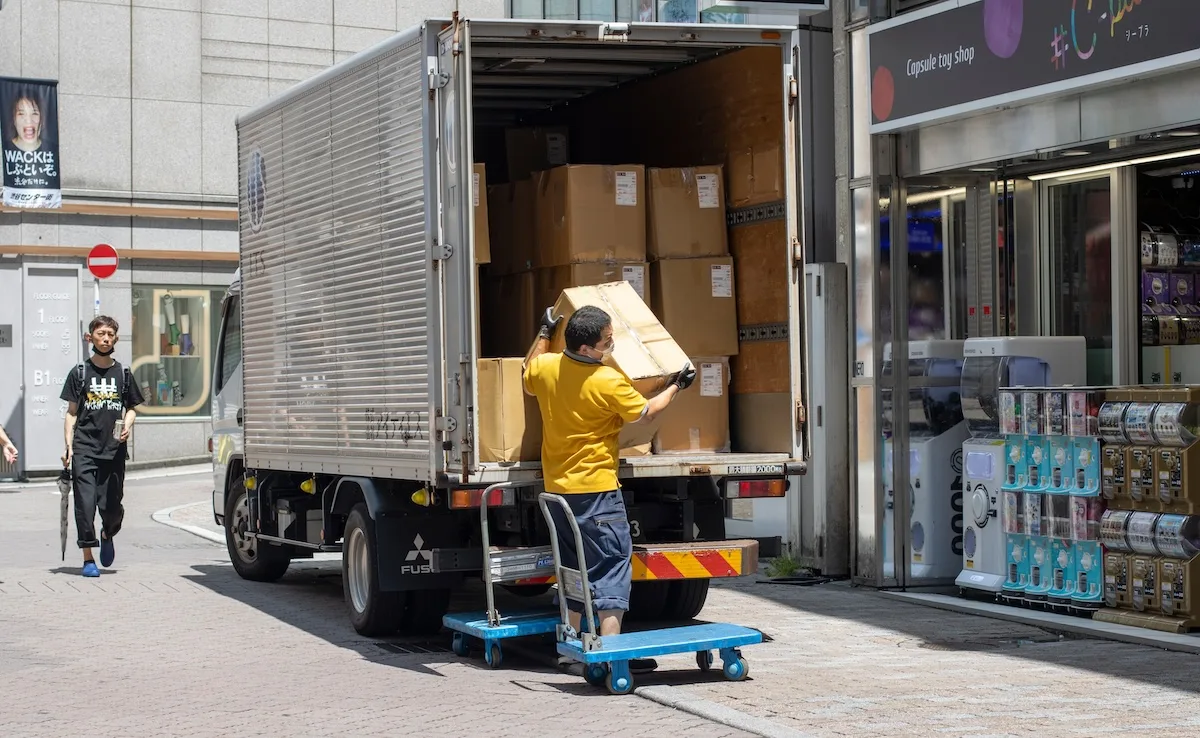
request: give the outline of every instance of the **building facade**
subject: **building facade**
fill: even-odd
[[[451,14],[456,2],[395,0],[9,0],[0,7],[0,78],[56,82],[58,160],[63,204],[57,209],[0,208],[0,335],[0,421],[23,450],[18,468],[0,468],[0,479],[56,470],[63,447],[61,382],[71,368],[86,356],[82,333],[96,311],[114,316],[122,326],[116,357],[132,370],[147,399],[131,444],[132,463],[178,462],[208,458],[210,382],[222,294],[238,264],[237,157],[234,121],[239,112],[426,17]],[[84,266],[87,251],[102,242],[115,247],[120,257],[116,275],[95,281]],[[456,5],[468,16],[503,17],[503,0],[467,0]]]

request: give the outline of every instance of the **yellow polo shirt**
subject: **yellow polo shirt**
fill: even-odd
[[[556,493],[586,493],[618,490],[619,436],[623,424],[641,419],[648,401],[635,389],[623,373],[609,366],[582,362],[558,353],[547,353],[533,359],[526,368],[524,382],[526,390],[537,398],[543,423],[542,460],[545,490]]]

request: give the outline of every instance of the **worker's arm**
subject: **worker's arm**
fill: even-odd
[[[696,377],[696,371],[688,362],[668,387],[647,402],[645,411],[639,420],[651,420],[664,410],[673,400],[678,393],[690,387]]]
[[[562,316],[554,317],[553,308],[547,308],[541,317],[537,339],[526,356],[522,366],[523,383],[525,394],[532,396],[529,369],[532,362],[538,357],[548,352],[551,338],[555,329],[562,320]]]
[[[69,465],[72,457],[73,449],[73,439],[77,418],[78,405],[74,402],[70,402],[67,408],[64,425],[65,443],[65,454],[63,458],[64,466]]]
[[[18,456],[18,452],[15,446],[7,435],[3,427],[0,425],[0,450],[2,450],[5,460],[10,464],[14,464]]]

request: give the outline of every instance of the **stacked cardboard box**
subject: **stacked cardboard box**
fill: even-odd
[[[739,353],[734,264],[729,254],[725,218],[725,185],[722,166],[649,170],[648,250],[651,261],[651,304],[656,315],[697,367],[699,391],[683,393],[665,414],[654,447],[656,453],[729,451],[729,358]]]

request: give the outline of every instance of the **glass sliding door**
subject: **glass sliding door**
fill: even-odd
[[[1087,380],[1089,385],[1111,385],[1114,381],[1113,207],[1111,171],[1100,176],[1064,181],[1051,180],[1044,183],[1042,204],[1045,252],[1048,280],[1049,334],[1059,336],[1084,336],[1087,344]]]

